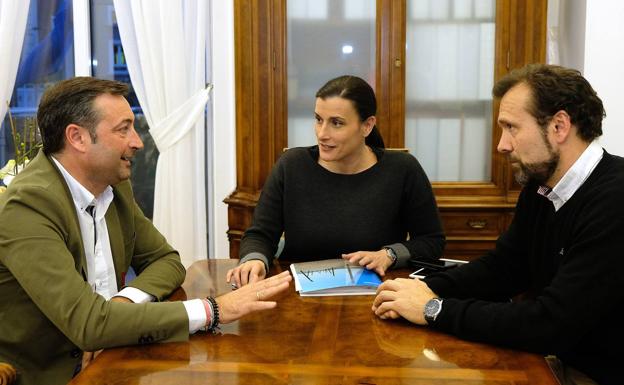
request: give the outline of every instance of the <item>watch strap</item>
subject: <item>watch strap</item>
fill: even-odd
[[[429,323],[435,322],[438,316],[442,309],[443,300],[440,298],[432,298],[425,305],[423,311],[425,320]]]
[[[392,248],[388,247],[384,247],[386,254],[391,261],[391,265],[388,267],[392,267],[397,264],[398,258],[395,251]]]

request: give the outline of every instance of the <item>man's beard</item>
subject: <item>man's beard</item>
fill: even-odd
[[[559,152],[554,152],[552,148],[548,148],[549,154],[549,159],[541,162],[531,163],[525,163],[512,160],[512,166],[514,170],[514,175],[517,182],[524,186],[531,182],[533,182],[539,185],[544,185],[554,173],[558,165],[560,158]]]

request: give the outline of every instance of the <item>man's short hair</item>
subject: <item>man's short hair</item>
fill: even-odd
[[[493,96],[498,99],[502,98],[509,90],[520,83],[524,83],[531,89],[532,99],[527,105],[528,110],[544,129],[558,111],[563,110],[570,116],[571,122],[577,127],[579,138],[589,142],[602,135],[602,120],[606,116],[602,101],[586,79],[576,70],[553,65],[537,64],[530,64],[522,68],[513,70],[498,81],[493,88]]]
[[[71,79],[60,81],[45,91],[40,102],[37,114],[37,120],[42,138],[44,152],[49,155],[59,152],[64,148],[65,140],[65,128],[70,124],[75,124],[88,129],[92,140],[96,139],[95,129],[101,118],[97,110],[93,108],[93,101],[98,96],[104,94],[127,96],[128,92],[128,85],[120,82],[90,77],[76,77]]]

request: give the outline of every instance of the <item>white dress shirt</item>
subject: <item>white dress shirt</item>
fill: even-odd
[[[565,204],[582,185],[592,172],[603,157],[603,150],[596,140],[589,145],[568,171],[564,175],[558,183],[551,190],[547,188],[540,188],[538,192],[548,198],[553,204],[556,212]]]
[[[128,286],[119,291],[116,281],[116,277],[107,225],[104,217],[113,199],[113,191],[111,186],[107,186],[100,196],[96,197],[77,181],[53,156],[53,160],[61,172],[67,184],[76,208],[87,262],[87,280],[95,292],[99,294],[108,300],[114,296],[120,296],[125,297],[136,303],[150,302],[155,300],[154,296],[133,287]],[[183,301],[189,320],[189,333],[194,333],[206,324],[206,314],[202,299]],[[90,206],[94,206],[94,217],[86,210]]]

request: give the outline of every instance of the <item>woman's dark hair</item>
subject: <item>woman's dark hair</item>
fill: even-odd
[[[330,97],[340,97],[351,101],[361,120],[364,121],[371,116],[376,115],[376,98],[373,90],[369,84],[364,80],[358,77],[349,75],[345,75],[333,79],[329,81],[318,90],[316,97],[324,100]],[[366,145],[379,148],[386,148],[383,139],[378,129],[375,125],[365,140]]]
[[[512,71],[499,80],[493,87],[493,96],[498,99],[502,98],[510,89],[519,84],[524,83],[531,89],[532,99],[527,105],[529,113],[534,116],[541,127],[545,128],[555,114],[563,109],[570,117],[571,123],[577,126],[579,137],[589,143],[602,134],[602,120],[606,116],[602,101],[586,79],[576,70],[553,65],[537,64],[530,64]]]

